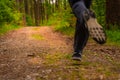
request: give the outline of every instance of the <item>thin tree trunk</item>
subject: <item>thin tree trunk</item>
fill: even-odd
[[[29,11],[28,0],[24,0],[25,11],[26,15],[29,15]]]
[[[35,22],[34,19],[35,21],[34,16],[34,9],[33,0],[30,0],[30,15],[32,19],[32,24],[35,24]]]
[[[106,3],[106,16],[107,28],[110,29],[110,25],[109,27],[110,24],[117,25],[115,24],[120,25],[120,9],[119,11],[120,5],[120,0],[115,0],[117,1],[111,0],[107,0]]]
[[[39,1],[34,0],[34,9],[35,19],[35,23],[37,27],[39,24]]]
[[[64,7],[65,11],[67,8],[67,4],[66,0],[64,0]]]

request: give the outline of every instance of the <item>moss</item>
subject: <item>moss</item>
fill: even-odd
[[[40,28],[39,27],[35,27],[31,29],[33,30],[37,31],[35,30],[40,30]]]
[[[67,55],[63,53],[53,53],[51,54],[47,53],[49,54],[44,54],[44,60],[45,60],[44,64],[53,65],[58,65],[56,64],[60,65],[58,64],[63,63],[62,60],[65,60],[68,55]]]
[[[42,35],[38,34],[33,34],[32,37],[33,39],[40,40],[45,40],[45,39]]]

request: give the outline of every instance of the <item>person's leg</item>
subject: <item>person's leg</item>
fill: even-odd
[[[105,43],[106,39],[105,33],[104,32],[102,28],[101,26],[100,28],[100,24],[99,26],[95,18],[95,15],[92,15],[90,9],[89,11],[91,3],[92,0],[69,0],[70,5],[72,8],[73,12],[75,15],[77,19],[76,28],[74,42],[74,50],[73,59],[79,60],[80,58],[81,60],[81,55],[84,48],[87,42],[89,35],[89,33],[92,34],[94,40],[98,42],[100,44],[101,44]],[[97,31],[97,35],[95,34],[93,34]],[[94,29],[94,33],[93,32]]]
[[[92,0],[84,0],[85,5],[87,9],[90,9],[91,3],[92,5]]]
[[[83,12],[88,9],[86,8],[83,1],[82,0],[74,4],[72,8],[73,12],[75,15],[77,19],[76,26],[75,34],[74,41],[74,53],[72,57],[74,58],[72,59],[79,60],[81,59],[82,52],[87,42],[89,35],[88,29],[85,27],[85,23],[83,17]]]
[[[82,53],[84,48],[85,47],[88,40],[89,34],[88,30],[85,26],[84,22],[82,23],[81,23],[77,20],[75,33],[74,40],[74,50],[73,59],[78,59],[79,56],[81,58]]]

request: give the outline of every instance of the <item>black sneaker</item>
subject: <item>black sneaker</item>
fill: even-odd
[[[98,43],[100,44],[104,44],[106,41],[106,36],[105,31],[104,31],[102,26],[98,23],[94,12],[90,10],[86,10],[88,11],[85,11],[83,15],[85,15],[83,17],[85,21],[86,25],[86,27],[87,27],[91,37]]]
[[[72,56],[73,61],[74,60],[81,61],[81,54],[79,53],[74,53]]]

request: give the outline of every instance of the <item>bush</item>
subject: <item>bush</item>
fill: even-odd
[[[75,21],[76,21],[73,15],[74,14],[71,14],[69,10],[65,10],[67,11],[63,11],[65,12],[60,15],[63,15],[59,17],[61,17],[61,19],[59,23],[55,28],[56,31],[59,31],[63,33],[64,34],[68,35],[69,36],[73,36],[74,32]]]
[[[27,24],[25,25],[32,26],[34,25],[33,20],[29,15],[26,15],[26,22]]]
[[[66,9],[68,10],[64,10],[64,12],[57,12],[53,13],[53,14],[49,20],[48,23],[48,25],[50,25],[54,26],[54,30],[60,32],[69,36],[73,36],[74,31],[74,27],[72,26],[75,26],[75,21],[76,21],[74,16],[72,16],[74,15],[69,12],[71,12],[70,9]]]
[[[119,25],[109,25],[113,27],[109,27],[111,28],[108,30],[106,30],[107,36],[107,40],[109,45],[110,44],[120,45],[120,32]]]
[[[115,44],[120,45],[120,30],[107,30],[106,33],[107,31],[108,43],[111,44]]]
[[[21,14],[17,12],[15,8],[14,9],[15,4],[14,6],[14,0],[0,0],[0,35],[4,34],[9,31],[15,29],[19,28],[18,27],[17,24],[19,24],[21,20],[20,21],[21,15]]]
[[[21,16],[19,15],[21,14],[17,12],[14,8],[14,1],[12,0],[1,0],[0,3],[0,25],[5,24],[3,23],[8,23],[8,24],[13,22],[14,23],[19,21]]]
[[[14,30],[20,28],[20,26],[14,25],[9,25],[11,24],[8,25],[0,26],[0,36],[11,30]]]

